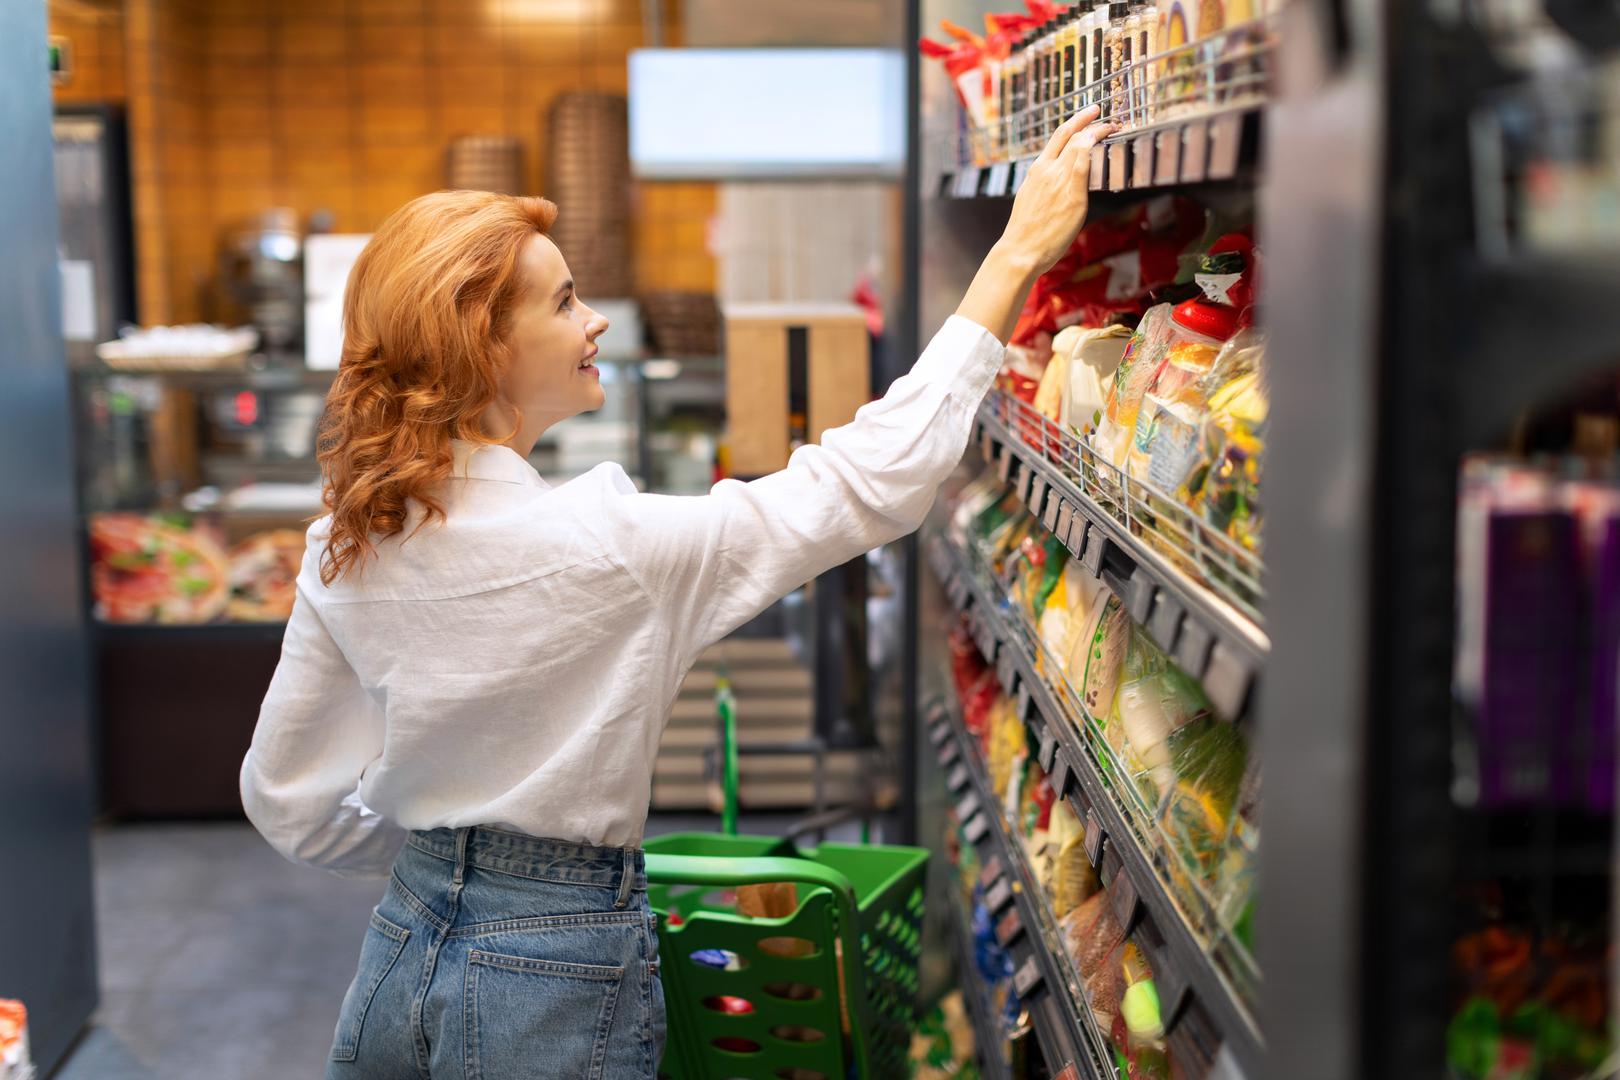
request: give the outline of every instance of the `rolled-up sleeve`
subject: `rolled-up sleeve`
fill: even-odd
[[[271,681],[240,776],[241,799],[248,818],[275,849],[291,861],[354,877],[385,877],[404,839],[404,831],[364,806],[358,789],[366,768],[382,753],[385,717],[363,688],[307,596],[300,590],[285,633],[280,661]]]
[[[799,447],[783,470],[750,482],[722,481],[705,496],[662,496],[623,491],[608,519],[622,522],[609,539],[632,573],[672,620],[676,637],[690,657],[821,572],[916,530],[925,518],[940,484],[961,459],[980,403],[1004,360],[1004,347],[989,331],[966,319],[953,315],[935,336],[914,367],[877,400],[864,405],[850,424],[824,432],[819,444]]]

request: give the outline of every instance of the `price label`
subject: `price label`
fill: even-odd
[[[981,453],[985,461],[989,462],[993,460],[994,452],[994,443],[989,429],[982,430],[980,441],[980,447]]]
[[[1152,616],[1154,596],[1158,586],[1146,566],[1138,565],[1132,569],[1131,575],[1127,581],[1122,598],[1128,613],[1132,620],[1140,624],[1146,624]]]
[[[942,768],[948,768],[960,757],[960,751],[959,744],[953,740],[940,747],[937,754],[937,760]]]
[[[929,731],[930,742],[937,747],[944,743],[949,738],[951,731],[949,722],[945,720],[940,720],[935,722]]]
[[[1209,660],[1213,637],[1209,629],[1198,620],[1189,619],[1184,622],[1174,655],[1178,664],[1188,675],[1201,680]]]
[[[978,815],[969,820],[963,828],[964,837],[970,845],[976,845],[981,842],[988,830],[988,824],[983,815]]]
[[[996,880],[1002,877],[1004,872],[1004,865],[999,854],[993,854],[982,863],[978,881],[982,887],[987,888]]]
[[[1117,192],[1125,190],[1128,171],[1129,143],[1124,139],[1108,142],[1107,187],[1110,192]]]
[[[1085,536],[1085,542],[1082,549],[1082,563],[1089,574],[1094,578],[1100,577],[1110,542],[1101,529],[1091,529]]]
[[[1021,187],[1028,174],[1031,159],[1022,159],[1015,163],[1009,192],[1015,194]]]
[[[1203,677],[1205,691],[1217,711],[1227,718],[1240,717],[1247,702],[1252,673],[1246,660],[1236,651],[1223,642],[1218,641],[1213,644],[1208,664]]]
[[[1165,652],[1173,653],[1184,610],[1180,602],[1172,595],[1166,591],[1160,591],[1153,597],[1152,610],[1147,625],[1148,633]]]
[[[975,197],[979,191],[980,170],[975,167],[970,167],[962,170],[957,174],[954,192],[955,197],[959,199],[970,199]]]
[[[1206,123],[1200,119],[1185,122],[1182,129],[1181,183],[1195,183],[1205,181],[1207,168],[1208,132]]]
[[[1029,956],[1024,962],[1014,973],[1014,991],[1020,999],[1025,999],[1041,984],[1043,977],[1036,960],[1034,956]]]
[[[1053,771],[1053,767],[1056,760],[1058,741],[1053,735],[1048,732],[1041,737],[1038,760],[1043,770],[1049,774]]]
[[[1133,188],[1151,187],[1154,181],[1154,150],[1155,136],[1151,133],[1138,136],[1132,141],[1132,152],[1133,164],[1131,182]]]
[[[1084,849],[1089,861],[1095,869],[1101,862],[1105,837],[1103,830],[1094,812],[1088,810],[1085,818]]]
[[[1009,448],[1001,445],[998,449],[999,456],[997,463],[998,477],[1001,482],[1005,483],[1009,481],[1014,460]]]
[[[1003,197],[1009,193],[1012,170],[1011,164],[1007,162],[1000,162],[991,166],[988,171],[985,183],[985,195],[991,197]]]
[[[1080,1074],[1076,1065],[1071,1062],[1064,1067],[1053,1080],[1081,1080]]]
[[[998,943],[1004,948],[1009,947],[1023,932],[1023,926],[1019,911],[1015,908],[1006,912],[996,924],[995,932]]]
[[[1019,500],[1030,506],[1030,500],[1035,472],[1026,464],[1021,463],[1017,486],[1017,493]]]
[[[1078,514],[1072,504],[1062,501],[1053,526],[1053,531],[1067,547],[1072,527],[1072,522]]]
[[[1139,899],[1135,885],[1128,873],[1121,871],[1114,876],[1107,889],[1110,904],[1118,921],[1129,933],[1139,906]]]
[[[981,803],[977,792],[970,792],[956,804],[956,811],[958,819],[962,821],[969,821],[981,810]]]
[[[1063,535],[1056,530],[1059,517],[1068,510],[1068,504],[1054,493],[1049,495],[1043,510],[1043,525],[1056,535]]]
[[[1000,878],[985,892],[985,904],[993,916],[1012,903],[1013,895],[1011,887],[1006,878]]]
[[[1170,128],[1156,133],[1154,184],[1159,185],[1173,185],[1178,182],[1181,144],[1181,132],[1179,128]]]
[[[1104,187],[1107,165],[1107,150],[1105,144],[1100,144],[1091,148],[1091,155],[1088,176],[1088,189],[1094,191],[1102,191]]]
[[[1059,761],[1061,767],[1059,771],[1060,779],[1058,785],[1054,790],[1057,798],[1067,798],[1073,792],[1079,789],[1079,774],[1073,762],[1069,760],[1067,756],[1060,756]]]
[[[953,792],[959,791],[968,785],[971,779],[970,772],[964,762],[958,762],[947,778],[947,786]]]
[[[1244,119],[1243,113],[1230,112],[1213,118],[1210,122],[1209,149],[1207,178],[1211,180],[1229,179],[1235,175],[1240,161]]]
[[[1021,719],[1027,719],[1030,714],[1031,693],[1028,686],[1020,680],[1017,687],[1017,698],[1018,714]]]
[[[1065,544],[1072,553],[1078,554],[1083,552],[1093,533],[1100,533],[1100,530],[1093,529],[1090,522],[1080,509],[1076,508],[1071,518],[1065,538]],[[1100,571],[1091,573],[1093,578],[1100,576]]]
[[[1042,515],[1049,487],[1048,482],[1044,477],[1037,475],[1030,486],[1028,505],[1030,512],[1038,516]]]

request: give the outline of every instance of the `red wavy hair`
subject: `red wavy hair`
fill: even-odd
[[[331,531],[320,565],[321,580],[328,586],[374,553],[376,541],[404,531],[412,498],[427,509],[422,524],[444,514],[431,492],[452,473],[452,439],[495,443],[481,428],[480,417],[499,398],[499,380],[510,358],[506,343],[514,304],[525,288],[518,269],[521,245],[532,235],[549,231],[558,210],[548,199],[472,191],[444,191],[417,198],[388,216],[359,255],[348,281],[343,311],[344,333],[340,367],[328,399],[318,441],[324,501],[331,515]]]

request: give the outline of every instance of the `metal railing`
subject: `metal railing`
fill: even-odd
[[[960,130],[947,134],[944,161],[957,170],[1036,156],[1063,120],[1088,105],[1099,105],[1104,118],[1120,125],[1122,132],[1135,132],[1227,110],[1252,107],[1268,101],[1273,85],[1277,19],[1275,14],[1222,30],[1198,40],[1166,49],[1045,100],[996,116],[982,127],[965,114]],[[994,76],[988,99],[999,112],[1002,88],[995,84],[1005,77],[1009,61],[1003,61],[1000,74]]]

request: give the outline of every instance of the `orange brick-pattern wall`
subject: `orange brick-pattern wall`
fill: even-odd
[[[400,203],[444,185],[446,148],[462,134],[506,134],[523,140],[525,188],[544,193],[547,110],[554,96],[568,89],[626,90],[626,53],[642,44],[640,0],[203,0],[128,0],[130,7],[189,24],[175,38],[151,47],[155,68],[190,65],[185,74],[143,78],[136,87],[135,24],[131,19],[131,96],[151,90],[161,111],[187,114],[196,102],[201,126],[194,137],[183,128],[162,137],[163,192],[144,201],[163,204],[162,237],[139,236],[143,274],[161,261],[164,285],[142,290],[142,321],[173,321],[224,314],[210,290],[219,238],[261,209],[289,205],[304,215],[328,209],[339,232],[370,232]],[[647,185],[637,191],[633,219],[637,289],[714,289],[716,266],[705,245],[706,223],[716,203],[712,184]],[[664,27],[676,30],[675,0],[665,0]],[[192,176],[205,177],[204,190],[193,190]]]
[[[127,0],[124,13],[131,169],[135,226],[137,304],[141,321],[148,324],[193,321],[202,316],[215,280],[214,220],[210,208],[215,183],[205,168],[206,125],[202,62],[206,44],[202,18],[209,0]]]
[[[53,98],[63,104],[93,102],[123,103],[126,99],[126,86],[123,12],[119,9],[67,8],[52,4],[48,8],[48,34],[67,39],[71,55],[68,80],[53,86]]]
[[[669,290],[713,292],[717,286],[717,263],[709,247],[709,224],[718,211],[718,186],[711,183],[670,182],[640,185],[634,199],[633,254],[638,288],[642,291]]]

